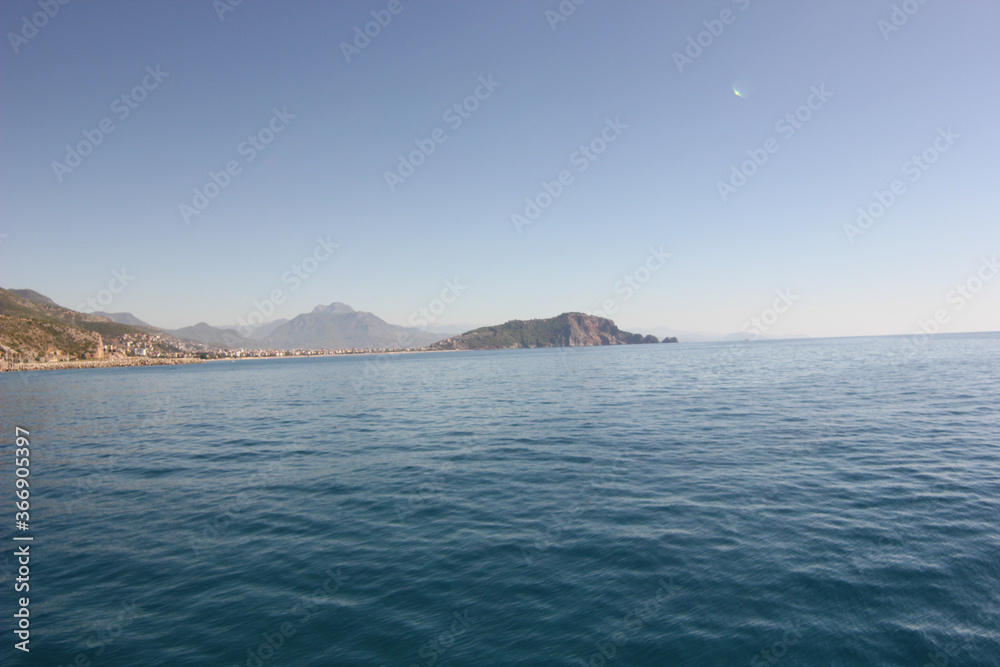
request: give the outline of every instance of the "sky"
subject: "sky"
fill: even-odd
[[[840,336],[1000,330],[1000,171],[999,2],[897,0],[653,2],[592,0],[473,2],[390,0],[338,2],[4,0],[0,117],[0,287],[34,289],[68,308],[131,313],[152,324],[173,329],[203,321],[218,325],[288,317],[337,300],[395,323],[448,332],[577,310],[610,317],[630,332]]]

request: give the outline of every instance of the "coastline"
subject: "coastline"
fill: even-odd
[[[450,353],[522,349],[553,349],[563,347],[608,347],[601,345],[584,345],[580,346],[543,346],[536,348],[485,348],[463,349],[459,348],[445,349],[410,349],[366,351],[296,355],[277,355],[206,358],[192,357],[132,357],[96,360],[78,360],[13,363],[0,360],[0,372],[42,371],[49,370],[103,368],[155,366],[160,365],[170,365],[287,359],[410,354],[449,352]]]
[[[410,354],[433,352],[436,350],[418,349],[400,349],[398,350],[360,351],[356,352],[339,352],[315,354],[283,355],[250,356],[234,357],[222,357],[205,359],[208,362],[232,362],[264,360],[342,357],[383,355]]]
[[[204,363],[203,359],[190,357],[174,358],[144,357],[128,357],[124,358],[95,360],[78,360],[47,362],[36,362],[14,363],[0,361],[0,372],[34,371],[49,370],[126,367]]]
[[[97,360],[76,360],[45,362],[35,362],[13,363],[0,360],[0,372],[36,371],[51,370],[150,366],[161,365],[174,365],[198,363],[225,362],[302,358],[384,355],[427,352],[431,350],[394,350],[301,355],[225,357],[216,358],[180,357],[176,358],[156,357],[132,357]]]

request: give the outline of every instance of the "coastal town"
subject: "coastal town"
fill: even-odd
[[[52,350],[38,356],[30,357],[11,351],[8,347],[2,350],[3,355],[0,359],[0,372],[83,368],[144,366],[190,364],[218,360],[236,360],[383,354],[422,351],[422,348],[354,348],[300,349],[283,350],[255,348],[222,349],[191,342],[190,349],[171,351],[163,350],[159,335],[150,335],[147,340],[125,340],[120,343],[102,345],[102,354],[87,354],[80,357],[73,357],[59,350]]]

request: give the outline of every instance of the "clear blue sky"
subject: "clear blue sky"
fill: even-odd
[[[104,311],[128,311],[160,327],[233,323],[278,289],[283,299],[271,317],[286,317],[338,300],[404,325],[457,278],[461,293],[436,316],[431,329],[457,329],[573,310],[596,312],[612,299],[615,321],[625,329],[731,333],[763,315],[771,318],[765,336],[908,334],[943,309],[942,332],[1000,330],[1000,279],[984,261],[1000,253],[1000,86],[1000,2],[962,0],[905,3],[912,13],[892,15],[898,0],[655,2],[586,1],[558,22],[559,2],[273,2],[246,0],[221,16],[211,2],[68,2],[52,17],[38,17],[39,2],[6,0],[3,4],[1,286],[36,289],[69,308],[116,289]],[[179,209],[232,161],[239,170],[203,211],[186,218]],[[511,219],[566,169],[566,185],[535,220],[518,231]],[[385,175],[440,127],[435,151],[391,189]],[[844,230],[896,180],[899,193],[881,216],[859,235]],[[288,272],[317,249],[319,236],[340,246],[298,285]],[[768,159],[724,198],[718,186],[752,154]],[[66,147],[88,142],[104,120],[114,128],[68,172]],[[342,45],[374,18],[392,19],[346,60]],[[766,315],[779,290],[791,290],[793,304],[777,317]],[[603,134],[612,140],[592,160],[577,151]],[[671,257],[647,274],[650,249],[662,247]],[[935,161],[924,170],[907,161],[926,150]],[[262,151],[240,144],[264,129]],[[448,112],[478,90],[465,116]],[[797,129],[782,119],[797,112],[806,119]],[[111,281],[124,267],[127,285]],[[274,109],[295,116],[274,121]]]

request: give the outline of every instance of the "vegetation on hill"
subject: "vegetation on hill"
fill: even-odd
[[[0,350],[7,361],[36,361],[96,358],[103,356],[105,344],[120,354],[135,353],[152,356],[179,354],[181,350],[176,341],[159,330],[131,326],[117,323],[106,317],[78,312],[59,306],[46,297],[31,290],[8,290],[0,288]]]
[[[0,348],[11,361],[34,361],[65,358],[71,359],[97,358],[102,354],[103,342],[99,334],[56,322],[19,317],[3,314],[0,318]]]
[[[431,345],[429,349],[446,350],[500,349],[635,344],[659,343],[655,336],[644,336],[620,330],[611,320],[582,313],[565,313],[552,318],[528,320],[512,320],[500,325],[479,328]]]

